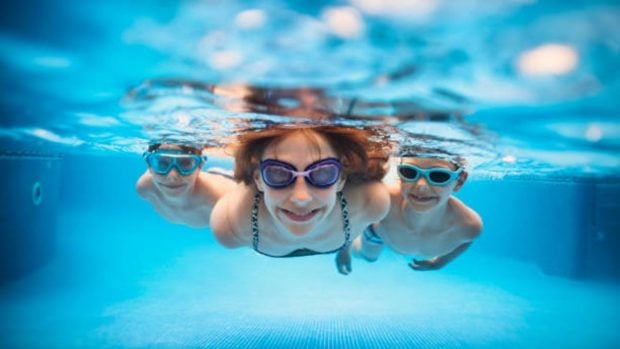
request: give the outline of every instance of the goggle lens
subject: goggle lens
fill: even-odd
[[[260,165],[260,169],[263,180],[267,185],[273,188],[284,188],[292,184],[298,176],[303,176],[308,184],[318,188],[326,188],[331,186],[337,182],[340,176],[341,168],[341,163],[336,159],[331,158],[318,161],[307,167],[305,171],[297,171],[295,167],[288,163],[270,159],[262,161]]]
[[[294,178],[293,174],[287,169],[277,165],[268,165],[263,169],[262,174],[264,180],[267,184],[271,186],[278,187],[285,186],[292,182]]]
[[[431,182],[438,183],[445,183],[449,181],[452,178],[450,173],[445,172],[441,171],[430,171],[428,175]]]
[[[413,181],[417,180],[419,176],[419,172],[414,168],[402,166],[398,166],[398,172],[401,178],[408,181]]]
[[[194,172],[200,165],[205,158],[195,154],[180,153],[157,152],[146,154],[146,160],[151,169],[156,173],[162,175],[166,175],[172,170],[173,166],[181,175],[186,176]]]
[[[454,171],[443,168],[422,169],[416,166],[409,164],[402,164],[398,166],[398,173],[401,179],[407,182],[413,182],[418,180],[420,176],[424,176],[427,182],[432,185],[441,186],[447,185],[456,179],[462,171],[462,167]]]
[[[309,174],[308,179],[313,183],[318,186],[330,186],[336,182],[339,178],[340,170],[336,165],[332,164],[328,164],[313,168]]]

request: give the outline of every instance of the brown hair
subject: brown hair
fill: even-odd
[[[182,151],[189,154],[194,154],[201,155],[203,151],[199,148],[200,147],[181,144],[171,143],[167,143],[168,144],[177,145],[180,149]],[[152,152],[158,149],[163,145],[166,143],[151,143],[148,147],[147,152]]]
[[[258,167],[263,153],[268,146],[282,140],[288,135],[294,132],[300,132],[318,146],[317,136],[324,138],[335,152],[343,166],[343,174],[347,181],[354,183],[364,182],[374,180],[381,180],[387,172],[386,164],[388,151],[378,152],[379,146],[377,141],[373,139],[374,132],[370,129],[362,129],[351,127],[328,125],[311,126],[307,125],[295,126],[297,127],[275,126],[256,131],[246,132],[237,137],[238,144],[235,153],[235,166],[234,175],[235,179],[248,185],[253,183],[253,174]]]

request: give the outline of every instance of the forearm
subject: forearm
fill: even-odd
[[[432,263],[439,267],[442,267],[446,265],[452,261],[459,256],[469,248],[472,243],[471,241],[464,243],[459,246],[449,253],[441,256],[436,257],[431,260]]]

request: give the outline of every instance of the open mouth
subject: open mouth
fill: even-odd
[[[300,223],[304,223],[309,221],[312,219],[319,213],[320,209],[316,209],[308,211],[302,212],[296,212],[285,209],[281,209],[282,213],[291,221]]]

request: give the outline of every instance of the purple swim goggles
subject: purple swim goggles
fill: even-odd
[[[277,160],[269,159],[261,161],[260,166],[260,172],[263,180],[269,187],[277,189],[285,188],[294,183],[297,177],[302,176],[308,184],[318,188],[327,188],[333,185],[339,180],[342,166],[339,160],[335,158],[327,158],[315,162],[306,167],[303,171],[298,171],[296,167],[288,163]]]

